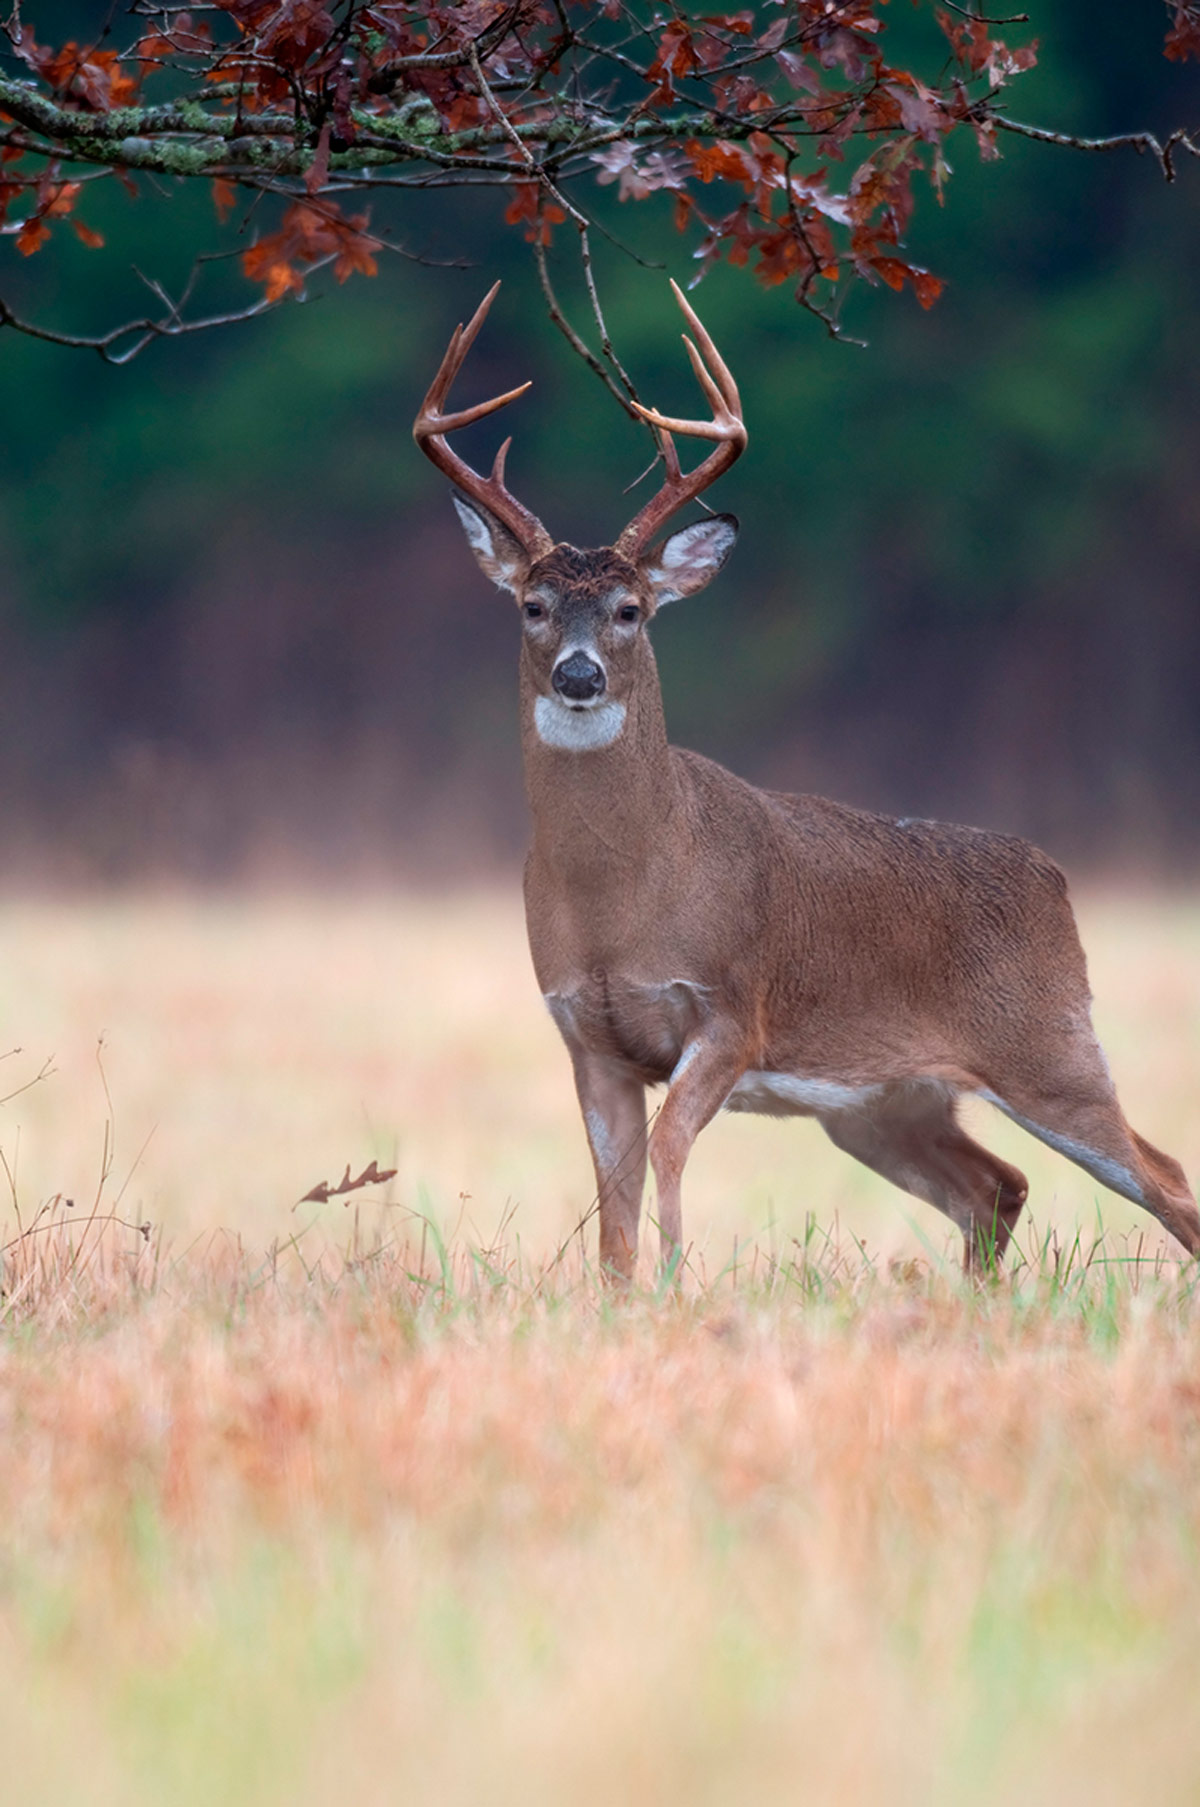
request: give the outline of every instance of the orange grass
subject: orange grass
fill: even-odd
[[[590,1201],[560,1057],[536,1013],[509,905],[478,897],[447,902],[7,904],[7,1021],[28,1052],[0,1068],[18,1082],[56,1053],[59,1071],[4,1107],[0,1143],[16,1174],[0,1320],[0,1721],[5,1799],[29,1803],[613,1802],[694,1803],[1192,1803],[1200,1781],[1200,1285],[1155,1236],[1097,1231],[1089,1193],[1072,1216],[1066,1169],[1048,1158],[1049,1198],[1013,1272],[991,1289],[964,1290],[928,1217],[847,1185],[806,1126],[722,1125],[694,1157],[692,1274],[685,1298],[608,1299],[571,1229]],[[1183,906],[1106,902],[1089,912],[1115,1062],[1134,1120],[1196,1168],[1197,919]],[[390,1202],[290,1208],[303,1189],[397,1149]],[[106,1104],[93,1057],[103,1028],[117,1157],[104,1159]],[[752,1135],[760,1127],[786,1156],[765,1179]]]
[[[833,1252],[674,1303],[643,1296],[616,1306],[577,1272],[518,1278],[505,1252],[451,1251],[420,1269],[420,1247],[365,1249],[307,1272],[292,1256],[256,1263],[224,1241],[141,1283],[116,1249],[48,1329],[32,1321],[0,1347],[1,1508],[6,1531],[0,1650],[0,1711],[13,1799],[290,1801],[385,1800],[936,1801],[1195,1799],[1200,1730],[1189,1708],[1200,1660],[1200,1321],[1190,1272],[1092,1265],[1060,1284],[1049,1267],[977,1296],[912,1265],[885,1277]]]

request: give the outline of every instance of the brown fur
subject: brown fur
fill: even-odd
[[[872,1094],[846,1108],[814,1110],[836,1144],[950,1216],[965,1234],[967,1265],[1002,1254],[1027,1193],[1023,1175],[970,1141],[953,1119],[956,1091],[987,1091],[1050,1141],[1079,1144],[1109,1184],[1119,1168],[1130,1180],[1118,1188],[1150,1210],[1193,1253],[1200,1251],[1200,1220],[1181,1169],[1128,1130],[1091,1028],[1086,968],[1061,872],[1040,851],[1017,839],[927,821],[897,821],[814,798],[758,790],[702,756],[668,747],[655,662],[644,628],[618,641],[599,602],[619,585],[655,610],[643,576],[605,551],[585,555],[562,546],[532,569],[516,594],[560,598],[553,623],[526,637],[521,659],[522,737],[534,836],[524,883],[534,969],[564,1031],[592,1144],[600,1202],[602,1263],[619,1276],[633,1271],[646,1154],[655,1172],[664,1258],[673,1259],[681,1240],[680,1178],[693,1140],[747,1071],[797,1075]],[[557,651],[586,618],[607,671],[607,698],[627,704],[626,729],[610,747],[580,753],[544,745],[533,723],[534,699],[548,695]],[[671,1086],[651,1137],[646,1138],[644,1085],[667,1082],[689,1044],[699,1049]]]
[[[457,329],[414,424],[415,440],[456,485],[455,503],[482,570],[515,596],[524,620],[521,672],[522,738],[534,837],[524,877],[529,938],[537,977],[570,1052],[598,1182],[601,1265],[617,1279],[633,1274],[647,1158],[655,1173],[663,1261],[676,1265],[682,1250],[681,1178],[694,1138],[720,1107],[817,1116],[835,1144],[947,1215],[963,1232],[967,1267],[1001,1257],[1028,1193],[1024,1175],[971,1141],[954,1119],[957,1094],[978,1092],[1104,1183],[1151,1211],[1192,1254],[1200,1253],[1200,1218],[1182,1170],[1127,1127],[1091,1025],[1086,967],[1061,872],[1023,840],[925,821],[893,820],[823,800],[756,789],[704,757],[669,747],[647,624],[660,604],[700,590],[720,568],[737,534],[732,516],[711,515],[646,548],[665,520],[730,465],[747,443],[735,381],[679,289],[674,292],[697,342],[684,341],[713,415],[709,424],[671,420],[633,404],[660,431],[664,484],[611,548],[585,551],[557,543],[504,487],[504,447],[486,479],[451,452],[444,435],[507,405],[520,391],[449,414],[448,391],[493,301],[494,288],[466,327]],[[685,477],[670,438],[678,431],[716,444]],[[667,1097],[648,1137],[644,1087],[663,1083]]]

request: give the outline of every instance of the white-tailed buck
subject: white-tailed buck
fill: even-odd
[[[528,932],[537,979],[568,1049],[597,1176],[602,1267],[621,1279],[633,1272],[647,1156],[656,1178],[663,1261],[680,1258],[682,1172],[695,1138],[719,1109],[816,1117],[836,1146],[944,1213],[963,1231],[968,1268],[1002,1256],[1028,1192],[1024,1175],[968,1138],[955,1118],[959,1094],[982,1097],[1105,1185],[1148,1210],[1194,1255],[1200,1252],[1200,1218],[1182,1168],[1128,1127],[1091,1025],[1086,967],[1061,872],[1043,853],[1018,839],[925,820],[889,819],[818,798],[759,790],[702,756],[668,746],[648,625],[661,606],[702,589],[722,567],[738,532],[734,516],[710,514],[659,539],[666,522],[736,461],[747,442],[735,380],[679,289],[674,291],[696,341],[683,339],[712,419],[683,422],[638,409],[662,434],[664,483],[612,546],[586,551],[558,541],[504,487],[506,441],[486,479],[455,455],[445,436],[509,403],[527,387],[452,413],[447,395],[497,291],[454,336],[413,427],[417,444],[454,485],[453,500],[482,571],[514,596],[521,616],[520,695],[524,765],[534,828],[525,881]],[[694,472],[682,473],[670,434],[713,443]],[[665,1084],[666,1098],[648,1137],[644,1088]]]

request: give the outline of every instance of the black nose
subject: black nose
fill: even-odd
[[[585,653],[577,651],[556,666],[553,675],[553,686],[560,695],[569,700],[585,700],[601,695],[606,688],[606,678],[602,667]]]

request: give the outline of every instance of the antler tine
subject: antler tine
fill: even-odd
[[[466,356],[485,320],[501,284],[498,280],[483,298],[465,329],[461,321],[456,326],[426,399],[436,396],[439,402],[444,400]]]
[[[705,360],[712,367],[723,396],[732,411],[740,416],[741,410],[740,396],[734,379],[707,330],[674,279],[670,279],[670,284],[680,307],[699,344]]]
[[[435,431],[441,435],[468,425],[495,412],[521,396],[532,386],[532,380],[528,380],[510,392],[456,412],[448,414],[437,413],[429,418],[436,421]]]
[[[688,335],[682,334],[682,339],[698,381],[714,411],[714,419],[710,422],[684,420],[665,416],[634,401],[630,404],[641,417],[664,432],[673,431],[682,433],[688,436],[719,440],[736,437],[745,430],[740,421],[733,416],[721,391],[711,377]]]
[[[655,533],[673,513],[700,494],[738,458],[748,442],[737,385],[707,330],[674,281],[671,288],[699,346],[685,333],[682,338],[691,366],[714,417],[707,422],[665,416],[636,402],[631,404],[637,413],[660,432],[666,477],[657,495],[647,503],[618,539],[616,549],[625,556],[636,560]],[[689,475],[682,474],[671,435],[676,434],[717,442],[713,451]]]
[[[682,334],[682,339],[694,372],[714,412],[720,411],[731,413],[727,399],[723,391],[710,374],[692,340],[687,334]]]
[[[442,360],[413,423],[413,438],[422,451],[465,495],[480,502],[512,532],[531,557],[542,556],[554,542],[539,520],[507,491],[504,484],[505,457],[512,438],[506,439],[496,456],[490,476],[486,478],[472,468],[449,447],[444,435],[469,425],[509,404],[532,386],[529,381],[504,394],[455,412],[443,412],[449,392],[489,311],[501,283],[495,283],[465,327],[460,323],[455,329]]]

